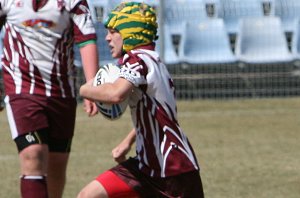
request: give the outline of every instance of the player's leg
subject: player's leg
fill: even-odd
[[[137,192],[139,196],[144,198],[163,197],[174,197],[191,198],[189,197],[198,198],[204,198],[202,183],[199,171],[196,170],[178,175],[164,178],[156,177],[151,177],[142,173],[138,167],[138,160],[135,158],[129,158],[129,159],[117,166],[111,169],[111,172],[115,174],[117,178],[118,178],[125,183],[132,189]],[[111,183],[109,179],[102,179],[100,175],[97,179],[105,188],[107,192],[113,192],[120,187],[114,185],[113,181],[117,180],[110,175]],[[102,183],[102,180],[107,181]]]
[[[133,186],[128,185],[129,179],[125,181],[121,178],[111,171],[109,170],[99,175],[94,181],[90,182],[87,186],[82,189],[77,198],[131,198],[137,198],[139,197],[137,192],[133,189]],[[132,184],[136,183],[135,178],[130,176],[131,180],[130,180]],[[125,173],[126,171],[124,172],[127,178],[129,172]]]
[[[61,198],[63,194],[64,187],[66,182],[66,173],[67,165],[69,157],[69,153],[65,153],[51,152],[49,153],[48,166],[47,177],[49,198]]]
[[[42,107],[44,101],[30,95],[22,96],[24,95],[16,95],[12,96],[6,96],[5,101],[7,109],[7,115],[12,136],[17,146],[19,153],[21,173],[20,179],[21,197],[26,198],[41,198],[48,197],[47,193],[46,172],[47,168],[48,152],[47,140],[48,132],[47,128],[48,126],[47,120]]]
[[[15,139],[19,152],[20,165],[21,169],[20,185],[21,191],[21,196],[24,198],[44,198],[48,197],[47,188],[46,176],[47,170],[48,150],[48,146],[45,142],[44,135],[47,132],[44,130],[34,132],[19,136]]]
[[[161,195],[165,195],[165,197],[174,197],[191,198],[189,197],[198,198],[204,198],[203,188],[202,183],[199,172],[199,171],[194,170],[196,171],[192,171],[178,175],[165,178],[148,178],[148,180],[151,180],[151,183],[156,185],[152,185],[152,187],[156,192],[156,193]]]
[[[77,198],[108,198],[108,195],[105,189],[102,185],[101,183],[100,183],[96,180],[95,180],[91,182],[82,189],[78,195]]]
[[[48,168],[47,172],[48,192],[50,198],[61,198],[63,194],[64,187],[66,182],[66,175],[67,167],[71,145],[72,139],[69,139],[61,140],[49,137],[49,144],[48,142],[49,150]]]
[[[76,106],[77,104],[76,99],[66,99],[48,98],[47,106],[47,110],[49,123],[51,127],[51,132],[49,132],[48,142],[49,152],[48,167],[47,174],[48,190],[49,198],[59,198],[63,197],[63,193],[66,181],[66,176],[68,161],[72,143],[72,139],[74,134],[75,119],[76,111]]]

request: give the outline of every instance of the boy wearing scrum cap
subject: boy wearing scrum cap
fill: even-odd
[[[77,198],[90,197],[108,198],[147,197],[151,198],[160,197],[202,198],[204,197],[197,159],[188,139],[178,123],[176,103],[173,82],[167,68],[161,61],[158,54],[155,50],[155,42],[157,38],[157,28],[156,15],[153,8],[144,3],[128,2],[119,4],[110,14],[104,25],[108,30],[106,39],[111,49],[112,57],[119,58],[120,70],[119,78],[113,83],[107,83],[97,86],[92,86],[92,79],[80,88],[80,94],[85,98],[106,103],[118,103],[128,98],[134,128],[127,136],[112,152],[114,158],[119,164],[101,174],[93,181],[83,188]],[[136,157],[126,159],[126,155],[135,141],[136,143]]]

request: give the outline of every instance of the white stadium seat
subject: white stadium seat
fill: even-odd
[[[243,62],[250,63],[269,63],[284,62],[288,62],[292,60],[292,56],[289,51],[286,38],[283,30],[281,26],[281,20],[277,17],[261,17],[259,18],[252,18],[242,19],[241,21],[235,49],[236,49],[236,55],[239,60]]]
[[[295,28],[294,34],[292,38],[292,43],[291,50],[294,57],[294,59],[299,61],[300,59],[300,21],[298,21]]]
[[[182,36],[181,42],[179,46],[179,56],[180,60],[184,62],[193,64],[224,63],[231,63],[237,61],[231,49],[229,39],[222,19],[214,18],[212,19],[203,20],[198,23],[186,23],[186,27],[184,32]]]
[[[134,0],[134,2],[141,2],[145,3],[154,7],[158,7],[159,5],[159,0]],[[109,9],[113,9],[114,8],[119,4],[123,2],[130,2],[127,0],[109,0]]]
[[[199,21],[204,18],[206,19],[208,17],[206,13],[205,4],[200,0],[166,0],[168,1],[163,1],[164,7],[165,9],[163,13],[164,15],[164,23],[169,27],[171,32],[177,34],[177,33],[181,34],[183,25],[187,22],[190,21],[195,21],[195,22]]]
[[[225,24],[228,32],[229,33],[235,34],[237,32],[238,28],[238,24],[240,19],[248,17],[260,17],[264,16],[263,7],[261,1],[262,0],[220,0],[219,11],[219,17],[224,19]]]
[[[88,2],[92,18],[94,22],[103,22],[107,16],[109,11],[109,0],[90,0],[86,1]]]
[[[168,28],[165,28],[164,31],[164,35],[163,42],[164,40],[163,47],[164,51],[163,52],[163,60],[165,64],[178,64],[180,62],[178,56],[176,52],[176,49],[174,44],[172,40],[172,35]],[[160,51],[161,46],[159,45],[159,41],[158,43],[157,50]]]
[[[282,26],[285,32],[294,32],[295,30],[295,22],[296,24],[300,17],[300,1],[298,0],[271,0],[273,4],[274,9],[274,15],[280,17],[280,18],[282,22]]]

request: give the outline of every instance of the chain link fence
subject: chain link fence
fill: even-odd
[[[300,96],[300,66],[298,58],[293,60],[284,62],[263,63],[249,63],[241,61],[237,61],[233,63],[187,63],[187,61],[167,62],[167,66],[173,78],[176,90],[177,98],[182,100],[205,99],[222,99],[245,98],[284,97]],[[240,0],[174,0],[157,1],[157,0],[153,2],[158,13],[159,19],[159,39],[156,43],[163,60],[166,60],[170,49],[166,47],[166,42],[165,30],[169,31],[168,20],[172,22],[172,16],[176,17],[179,12],[182,18],[186,17],[193,18],[194,8],[199,8],[202,12],[206,12],[207,20],[218,18],[224,19],[224,24],[228,14],[223,10],[228,8],[228,12],[233,9],[237,9],[239,2],[244,3]],[[96,24],[99,30],[99,39],[98,43],[100,55],[100,65],[112,61],[109,56],[109,49],[104,39],[105,33],[101,28],[107,8],[105,3],[91,5],[91,9],[95,10],[96,16]],[[280,17],[274,10],[276,5],[274,0],[257,0],[261,8],[263,17]],[[175,55],[179,56],[182,35],[178,30],[185,28],[178,23],[171,37],[172,44]],[[289,52],[293,50],[293,42],[296,42],[297,30],[295,32],[283,29]],[[235,43],[240,34],[228,32],[228,38],[233,54],[236,54]],[[76,53],[78,66],[77,79],[77,88],[84,82],[82,70],[78,53]],[[250,7],[246,7],[240,12],[236,10],[230,13],[235,13],[237,18],[250,13]],[[195,3],[202,2],[200,6],[192,6],[191,2]],[[0,89],[3,89],[2,74],[0,80]],[[294,25],[295,31],[299,25],[299,20]],[[287,4],[289,0],[275,0],[285,2],[282,6]],[[290,10],[289,16],[297,13]],[[195,13],[199,18],[199,13]],[[82,100],[79,96],[77,100]],[[171,3],[172,6],[166,7]],[[232,2],[236,3],[233,6]]]

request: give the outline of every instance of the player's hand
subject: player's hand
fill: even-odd
[[[84,110],[90,117],[96,115],[98,112],[98,110],[95,103],[87,99],[84,99]]]
[[[115,161],[119,163],[120,163],[126,160],[126,156],[129,151],[130,151],[131,147],[127,142],[122,142],[112,150],[112,155]]]

